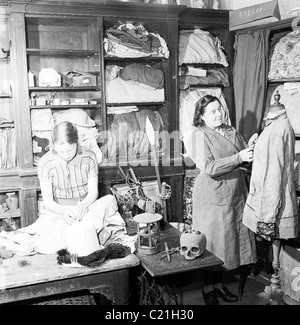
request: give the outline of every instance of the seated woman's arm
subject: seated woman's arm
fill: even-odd
[[[46,209],[58,214],[72,218],[72,219],[76,219],[76,217],[75,213],[66,206],[62,205],[59,204],[54,201],[53,194],[52,183],[50,182],[45,182],[40,180],[40,184],[43,200],[44,205]]]
[[[80,221],[84,215],[88,212],[88,207],[96,201],[98,197],[98,176],[95,176],[88,179],[88,193],[87,195],[82,201],[78,202],[76,209],[76,216]]]

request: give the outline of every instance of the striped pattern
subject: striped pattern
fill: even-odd
[[[88,179],[98,175],[98,168],[95,154],[91,151],[83,147],[79,147],[77,155],[69,162],[67,162],[55,154],[50,152],[42,157],[38,165],[38,176],[40,181],[52,183],[54,198],[81,198],[87,196],[88,186],[87,188]]]

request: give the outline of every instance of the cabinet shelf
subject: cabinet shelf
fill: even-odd
[[[2,123],[4,124],[0,124],[0,128],[13,128],[14,127],[14,123]]]
[[[300,82],[300,78],[294,78],[286,79],[282,78],[284,79],[270,80],[268,82],[269,84],[282,83],[289,83],[296,82]]]
[[[78,108],[87,109],[87,108],[91,109],[95,109],[100,107],[102,106],[98,104],[98,105],[80,104],[76,104],[72,105],[30,105],[30,109],[58,109],[60,110],[72,108]]]
[[[49,92],[54,91],[93,91],[99,91],[101,87],[97,86],[82,86],[80,87],[30,87],[29,90],[30,91]]]
[[[15,210],[17,211],[13,211],[9,210],[3,213],[0,213],[0,219],[5,219],[11,217],[15,218],[20,217],[21,217],[20,209]]]
[[[128,103],[107,103],[106,106],[111,107],[115,107],[132,106],[151,106],[166,105],[166,103],[164,102],[132,102]]]
[[[0,177],[10,177],[19,176],[19,170],[18,168],[2,169],[0,167]]]
[[[197,84],[193,85],[195,84],[191,85],[190,84],[189,88],[225,88],[223,84]]]
[[[152,56],[146,57],[127,58],[115,57],[107,56],[104,58],[107,63],[117,63],[121,62],[123,63],[140,62],[144,63],[155,62],[161,62],[166,61],[166,58],[164,57],[150,57]]]
[[[215,68],[226,68],[225,66],[221,64],[217,64],[217,63],[215,64],[211,63],[213,64],[203,63],[188,63],[190,64],[185,63],[180,66],[182,67],[190,66],[197,67],[210,69]]]
[[[6,93],[4,94],[0,94],[0,98],[12,98],[12,94]]]
[[[81,50],[53,49],[52,50],[46,49],[27,49],[27,54],[33,56],[50,56],[71,57],[69,56],[78,57],[90,57],[99,55],[99,51],[93,50]]]

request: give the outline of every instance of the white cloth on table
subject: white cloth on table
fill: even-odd
[[[56,254],[58,250],[66,248],[65,231],[71,224],[79,221],[74,221],[67,217],[65,217],[44,209],[38,219],[31,225],[19,229],[5,237],[23,246],[30,244],[33,251],[43,254]],[[91,223],[95,226],[97,233],[109,226],[111,229],[115,227],[120,231],[123,227],[123,233],[126,233],[125,222],[119,213],[116,198],[112,195],[107,195],[95,201],[89,208],[88,212],[80,222],[84,223],[85,222]],[[76,209],[76,206],[69,206],[70,209]],[[0,233],[1,238],[2,233]]]

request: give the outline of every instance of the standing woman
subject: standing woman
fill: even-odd
[[[206,95],[196,105],[193,124],[197,128],[192,134],[188,153],[201,171],[195,182],[193,193],[193,228],[199,230],[207,236],[207,249],[224,262],[220,271],[205,271],[204,276],[205,284],[203,290],[203,297],[207,305],[219,305],[218,297],[227,302],[236,302],[239,298],[229,291],[224,284],[224,272],[238,268],[239,266],[251,264],[257,261],[256,252],[255,235],[242,223],[244,207],[248,192],[246,177],[241,167],[244,162],[251,162],[253,158],[253,150],[258,134],[253,135],[247,145],[240,134],[231,126],[223,124],[223,110],[217,97]]]

